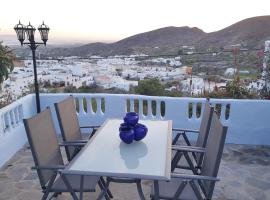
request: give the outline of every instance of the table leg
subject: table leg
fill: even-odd
[[[157,180],[154,180],[154,200],[159,200],[159,185]]]
[[[81,175],[80,186],[80,200],[83,200],[83,189],[84,181],[84,177],[85,176]]]

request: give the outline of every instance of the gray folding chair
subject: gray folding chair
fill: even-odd
[[[100,126],[88,126],[80,127],[79,124],[78,119],[76,115],[76,110],[74,102],[74,98],[71,96],[69,97],[63,101],[54,104],[60,127],[62,136],[63,136],[63,140],[65,144],[74,143],[78,142],[79,143],[84,143],[84,144],[89,140],[83,140],[82,137],[81,133],[80,128],[93,128],[95,132],[95,130]],[[109,189],[109,185],[111,182],[120,183],[135,183],[137,187],[138,193],[141,199],[144,199],[144,197],[141,184],[141,180],[139,179],[120,178],[112,177],[107,177],[107,180],[105,184],[105,180],[101,177],[101,182],[106,185],[107,191],[110,197],[113,198],[113,196],[110,190]],[[78,145],[77,147],[71,146],[66,146],[65,148],[67,156],[69,161],[71,161],[74,156],[80,151],[80,147]]]
[[[201,173],[198,175],[194,175],[175,173],[171,173],[171,181],[163,181],[155,182],[150,195],[152,199],[171,199],[178,200],[182,199],[189,200],[201,200],[206,199],[208,200],[212,198],[213,193],[215,185],[215,182],[219,180],[217,176],[220,164],[225,141],[227,131],[227,127],[224,127],[221,123],[215,112],[212,119],[212,121],[209,136],[207,143],[206,148],[198,148],[192,149],[184,148],[177,151],[186,152],[191,152],[205,154],[204,159],[202,164]]]
[[[214,111],[214,107],[211,106],[208,101],[206,101],[204,110],[199,130],[176,129],[173,129],[173,131],[179,131],[173,141],[173,148],[177,148],[177,141],[179,140],[180,136],[182,136],[187,146],[191,147],[192,146],[186,134],[187,133],[198,133],[197,141],[196,142],[194,148],[199,147],[205,147],[206,145],[209,133],[212,117]],[[174,171],[176,167],[177,168],[186,169],[190,169],[194,171],[194,172],[201,167],[203,157],[201,154],[195,153],[191,153],[191,154],[193,158],[190,158],[188,154],[186,152],[184,155],[185,158],[188,163],[188,167],[187,165],[181,165],[181,162],[179,162],[183,154],[181,153],[177,152],[173,157],[172,162],[172,171]],[[196,165],[193,164],[191,160],[194,160],[195,164]],[[182,144],[181,147],[183,148]]]
[[[101,126],[86,126],[80,127],[76,112],[75,101],[73,97],[74,96],[69,96],[69,97],[62,101],[54,104],[55,106],[56,112],[58,119],[61,132],[64,143],[68,143],[70,142],[74,143],[76,142],[81,143],[85,143],[89,140],[83,140],[81,130],[83,128],[90,128],[93,130],[91,134],[90,135],[91,138],[97,129]],[[80,148],[78,145],[77,147],[71,146],[66,146],[65,148],[68,160],[70,161],[75,155],[79,152]]]
[[[72,195],[73,199],[77,200],[78,198],[75,192],[80,192],[80,199],[82,199],[82,192],[95,192],[96,185],[98,184],[102,191],[99,197],[100,200],[105,195],[107,200],[109,198],[106,192],[105,185],[100,181],[100,177],[90,176],[66,175],[61,174],[61,170],[65,168],[57,138],[55,129],[51,115],[51,113],[49,109],[44,110],[44,111],[29,119],[23,119],[29,143],[33,157],[35,166],[33,169],[37,170],[37,171],[43,194],[42,200],[47,199],[50,193],[54,193],[50,198],[50,199],[64,192],[68,192]],[[69,146],[78,145],[70,143]]]

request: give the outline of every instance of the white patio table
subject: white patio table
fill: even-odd
[[[172,128],[172,121],[150,120],[140,120],[141,123],[147,126],[148,132],[145,138],[141,141],[137,142],[135,141],[131,144],[126,144],[121,141],[119,137],[119,127],[123,120],[119,119],[108,119],[98,130],[94,136],[89,141],[72,161],[68,165],[66,169],[61,173],[66,174],[89,175],[125,178],[135,178],[145,180],[154,180],[155,192],[158,192],[158,180],[170,180],[171,164],[171,150]],[[157,199],[157,193],[154,198]]]

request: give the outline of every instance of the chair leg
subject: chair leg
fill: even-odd
[[[139,182],[136,182],[138,193],[140,197],[141,200],[145,200],[145,199],[142,188],[141,183],[141,181],[137,181]]]
[[[182,134],[182,135],[186,144],[188,145],[186,146],[192,146],[185,132]]]
[[[61,177],[63,180],[63,181],[68,189],[68,190],[73,198],[75,200],[79,200],[77,196],[76,195],[76,194],[70,184],[68,180],[64,174],[60,173]]]
[[[47,188],[46,186],[46,190],[44,194],[45,195],[43,195],[41,200],[46,200],[50,192],[50,190],[52,186],[57,175],[57,173],[54,173],[49,182]]]
[[[183,181],[178,188],[175,194],[174,195],[173,200],[175,200],[179,199],[180,196],[185,187],[186,187],[187,183],[186,181]]]
[[[172,145],[175,145],[177,142],[181,134],[182,133],[177,133],[177,134],[173,140]]]
[[[90,139],[93,137],[97,130],[96,128],[93,128],[91,133],[90,134],[89,140]]]
[[[63,194],[60,192],[56,192],[48,199],[50,200],[54,198],[55,198],[59,197],[57,196]]]
[[[185,158],[188,163],[189,166],[194,174],[198,174],[197,170],[196,170],[192,161],[190,158],[188,153],[186,152],[183,153]]]
[[[100,187],[101,191],[97,199],[97,200],[101,200],[105,195],[105,198],[106,200],[110,200],[110,196],[109,198],[107,191],[106,186],[105,187],[99,179],[98,183],[99,187]]]
[[[112,191],[110,191],[108,186],[109,186],[109,183],[107,187],[106,183],[103,177],[101,177],[100,180],[104,186],[105,186],[107,190],[107,194],[108,194],[110,198],[113,198],[113,196],[111,192]]]
[[[54,199],[52,198],[57,198],[57,197],[59,193],[55,192],[49,199],[50,200]]]
[[[48,193],[46,192],[42,197],[42,199],[40,200],[46,200],[49,194],[49,191]]]
[[[172,161],[171,162],[171,171],[173,172],[177,166],[178,163],[182,156],[182,152],[176,152],[176,154],[174,156]]]
[[[203,200],[203,198],[200,191],[197,186],[194,182],[193,180],[189,182],[189,183],[193,190],[198,200]]]

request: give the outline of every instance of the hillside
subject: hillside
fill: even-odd
[[[227,45],[240,44],[247,47],[251,48],[255,48],[260,47],[264,45],[264,41],[270,39],[270,16],[263,16],[259,17],[255,17],[246,19],[236,23],[226,28],[216,32],[209,33],[198,42],[197,46],[204,48],[211,47],[222,47]]]
[[[125,47],[127,48],[131,46],[134,47],[153,47],[182,45],[190,45],[194,44],[197,40],[206,35],[206,33],[201,30],[197,28],[191,28],[186,26],[184,27],[167,27],[148,32],[135,35],[119,41],[113,44],[114,46],[119,47]]]
[[[104,56],[113,55],[127,55],[139,53],[143,53],[151,55],[176,54],[183,45],[194,46],[199,49],[216,48],[218,49],[228,45],[238,44],[242,44],[242,46],[249,48],[257,48],[264,45],[264,41],[270,39],[270,16],[262,16],[245,19],[221,30],[215,32],[207,33],[198,28],[191,28],[186,26],[182,27],[167,27],[135,35],[124,39],[117,42],[108,44],[104,43],[92,43],[73,48],[58,48],[45,53],[53,56],[57,55],[66,56],[81,56],[100,55]]]
[[[177,47],[184,45],[194,45],[196,41],[204,37],[206,33],[201,30],[197,28],[191,28],[184,26],[186,27],[167,27],[147,32],[138,34],[124,39],[117,42],[108,44],[102,43],[92,43],[78,47],[69,49],[58,49],[58,53],[66,55],[76,55],[80,56],[93,55],[110,55],[123,54],[142,53],[146,53],[145,50],[150,49],[165,48],[165,49]]]

